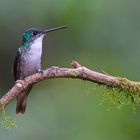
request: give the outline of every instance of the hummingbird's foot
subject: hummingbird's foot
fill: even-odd
[[[38,73],[43,74],[43,70],[41,68],[40,70],[39,68]]]

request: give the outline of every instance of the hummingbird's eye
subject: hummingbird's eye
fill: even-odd
[[[38,34],[37,33],[39,32],[36,31],[32,32],[33,37],[34,36]]]

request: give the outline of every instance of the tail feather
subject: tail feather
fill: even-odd
[[[17,101],[16,112],[17,114],[21,113],[21,114],[25,113],[27,101],[27,97],[29,94],[32,88],[32,85],[30,86],[24,91],[22,91],[22,94],[21,92],[19,96],[18,94]]]

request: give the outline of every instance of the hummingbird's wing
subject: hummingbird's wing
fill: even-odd
[[[15,81],[19,79],[20,79],[20,66],[21,54],[19,49],[16,54],[16,56],[14,62],[13,69],[13,73]]]

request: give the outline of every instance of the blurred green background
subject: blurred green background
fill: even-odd
[[[51,33],[44,38],[43,45],[43,68],[47,68],[51,66],[70,67],[70,63],[72,60],[76,60],[91,69],[102,72],[103,71],[113,75],[127,77],[132,80],[140,81],[140,66],[139,62],[140,54],[140,0],[65,0],[11,0],[0,0],[0,63],[1,67],[0,72],[0,86],[1,96],[13,86],[14,82],[11,70],[12,64],[17,48],[20,46],[22,38],[22,34],[27,28],[34,27],[44,29],[64,25],[68,26],[69,28],[65,30]],[[55,79],[42,82],[34,87],[28,99],[28,103],[27,110],[25,115],[15,115],[15,108],[16,100],[10,103],[6,108],[6,112],[11,118],[16,118],[18,127],[9,131],[1,127],[0,130],[0,139],[3,140],[47,140],[129,140],[140,140],[140,107],[137,108],[136,114],[133,114],[130,107],[124,107],[120,110],[118,110],[114,107],[107,111],[108,105],[104,104],[103,107],[99,105],[102,99],[102,95],[106,90],[101,87],[97,87],[91,83],[83,81],[70,79]]]

